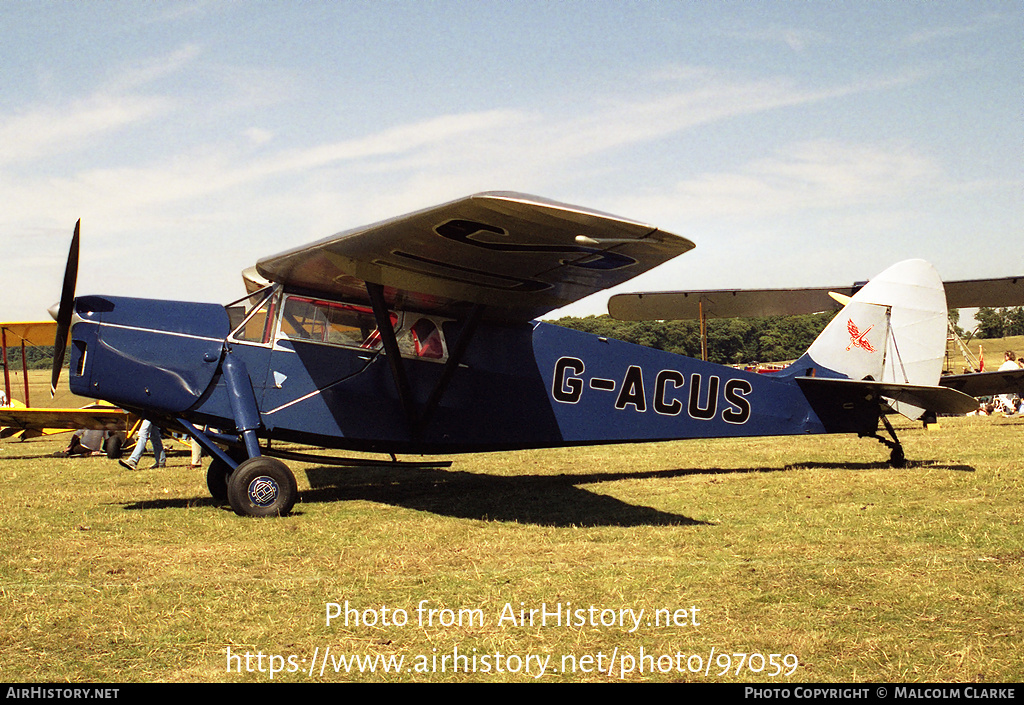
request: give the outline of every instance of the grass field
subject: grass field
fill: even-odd
[[[67,436],[0,445],[5,507],[0,523],[0,681],[530,681],[580,681],[1024,681],[1024,471],[1020,466],[1024,421],[999,417],[946,419],[933,431],[907,423],[900,431],[912,467],[895,471],[883,463],[889,452],[875,441],[844,436],[700,441],[459,456],[449,470],[342,470],[292,463],[303,495],[292,517],[264,520],[243,519],[208,498],[203,473],[189,468],[187,455],[174,456],[165,470],[126,471],[105,458],[50,458]],[[573,610],[573,623],[521,623],[519,611],[539,608]],[[329,604],[347,602],[352,611],[327,623]],[[353,656],[395,659],[355,663],[341,660]]]

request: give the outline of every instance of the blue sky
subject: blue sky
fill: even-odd
[[[1019,2],[481,2],[0,2],[0,277],[5,282],[0,320],[38,320],[57,299],[71,228],[82,217],[84,238],[78,292],[227,302],[243,294],[239,271],[257,259],[346,229],[484,190],[519,190],[644,221],[697,242],[697,249],[624,286],[622,290],[842,284],[866,278],[907,257],[924,257],[947,279],[1024,275],[1024,6]],[[604,312],[601,296],[570,308],[576,314]]]

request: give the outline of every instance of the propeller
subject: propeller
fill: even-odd
[[[51,399],[55,394],[66,350],[74,304],[79,255],[80,219],[76,224],[67,260],[59,306],[57,313],[57,327],[54,345],[54,356],[51,380]]]

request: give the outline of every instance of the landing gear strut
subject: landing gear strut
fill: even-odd
[[[225,451],[214,442],[218,438],[224,443],[238,442],[236,438],[212,434],[207,430],[202,431],[183,418],[177,420],[199,444],[212,456],[207,475],[207,483],[212,497],[219,502],[227,501],[236,514],[255,517],[283,516],[288,514],[298,498],[297,485],[294,475],[282,461],[262,455],[254,433],[250,431],[242,433],[247,448],[234,447]],[[255,451],[251,455],[250,444]]]
[[[891,440],[879,435],[877,430],[871,434],[861,434],[862,436],[874,438],[891,449],[889,463],[892,468],[904,468],[908,466],[902,445],[898,439],[894,429],[884,414],[878,417],[888,433],[891,437]]]

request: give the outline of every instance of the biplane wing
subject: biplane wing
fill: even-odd
[[[1013,394],[1024,395],[1024,369],[1012,370],[983,372],[952,375],[947,375],[940,378],[939,385],[954,389],[974,397],[990,396],[1000,394]]]
[[[14,322],[6,322],[0,323],[0,329],[8,346],[23,342],[27,346],[53,346],[56,332],[56,320],[48,321]]]
[[[0,322],[0,351],[4,365],[3,384],[3,393],[0,397],[0,406],[14,405],[11,383],[8,365],[8,347],[19,344],[22,349],[22,368],[24,383],[25,404],[28,405],[28,368],[24,348],[32,346],[54,346],[57,329],[57,322],[51,321],[11,322]]]
[[[92,406],[84,408],[43,408],[29,407],[10,398],[11,388],[5,377],[5,384],[10,406],[0,406],[0,439],[21,434],[23,438],[61,431],[84,429],[116,431],[126,431],[128,416],[125,411],[106,405]],[[26,346],[53,346],[57,328],[57,321],[11,322],[0,323],[0,329],[5,356],[7,347],[18,344]]]
[[[682,320],[699,319],[702,313],[707,318],[758,317],[808,314],[842,309],[843,303],[829,295],[835,292],[849,298],[865,283],[861,282],[853,285],[786,289],[742,289],[690,290],[618,294],[609,299],[609,315],[620,320]],[[948,308],[999,307],[1024,305],[1024,277],[949,281],[944,283]]]
[[[352,300],[367,299],[365,281],[382,286],[389,307],[455,315],[474,303],[487,306],[486,319],[528,320],[609,287],[619,284],[695,247],[690,240],[641,223],[596,211],[523,194],[488,191],[393,219],[343,232],[312,244],[259,260],[256,271],[267,279],[289,287]]]
[[[952,309],[982,307],[1007,307],[1024,305],[1024,276],[989,279],[949,281],[944,283],[948,308]]]
[[[701,312],[707,318],[740,318],[806,314],[841,309],[843,304],[830,296],[831,291],[850,297],[856,292],[854,286],[787,289],[735,289],[672,291],[618,294],[609,299],[609,314],[614,318],[622,320],[695,320],[701,318]]]
[[[108,406],[90,408],[34,408],[0,407],[0,437],[6,438],[23,431],[44,431],[50,429],[72,430],[87,429],[123,432],[127,430],[128,414],[123,410]]]

